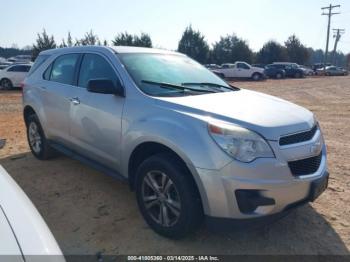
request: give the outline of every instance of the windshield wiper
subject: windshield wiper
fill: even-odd
[[[215,93],[215,91],[210,90],[206,90],[194,88],[186,87],[182,85],[180,85],[164,82],[158,82],[146,80],[141,80],[142,83],[150,84],[155,85],[157,85],[161,87],[171,87],[175,89],[181,90],[182,91],[189,90],[197,92],[211,93]]]
[[[224,85],[214,83],[206,82],[204,82],[200,83],[202,82],[195,83],[197,82],[190,83],[192,82],[188,82],[186,83],[182,83],[182,85],[194,85],[205,86],[218,87],[227,89],[232,91],[233,90],[237,90],[239,89],[233,86],[229,85],[229,87]]]

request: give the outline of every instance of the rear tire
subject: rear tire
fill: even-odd
[[[301,78],[302,74],[301,76],[301,73],[297,72],[295,75],[295,78]]]
[[[38,159],[42,160],[46,160],[51,158],[57,155],[57,152],[52,148],[50,146],[47,140],[37,115],[33,114],[29,116],[28,116],[26,120],[27,132],[27,138],[30,149],[33,155]]]
[[[281,73],[277,73],[276,75],[276,79],[282,79],[282,77],[283,77]]]
[[[10,80],[6,78],[5,78],[1,80],[0,85],[0,91],[1,89],[4,90],[9,90],[13,89],[13,85],[11,81],[12,80]]]
[[[197,188],[189,172],[183,163],[169,154],[157,154],[146,159],[138,168],[136,175],[136,195],[138,204],[140,211],[148,225],[156,232],[161,235],[168,238],[179,239],[193,232],[202,224],[203,216],[201,201]]]

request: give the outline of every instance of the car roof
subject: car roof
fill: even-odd
[[[176,52],[162,49],[150,48],[141,47],[121,46],[115,46],[111,47],[101,46],[78,46],[76,47],[71,47],[52,49],[43,51],[39,54],[47,55],[58,54],[63,53],[61,54],[77,51],[75,52],[97,51],[107,50],[116,53],[149,53],[166,54],[170,54],[183,55],[183,54]]]

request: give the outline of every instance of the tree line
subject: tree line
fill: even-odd
[[[220,37],[219,41],[210,46],[201,32],[192,28],[192,26],[188,26],[184,31],[178,44],[177,51],[185,54],[203,64],[216,63],[214,64],[231,63],[238,61],[245,61],[249,63],[269,64],[275,62],[294,62],[299,64],[308,65],[323,62],[324,52],[320,49],[316,50],[306,47],[295,34],[291,35],[283,44],[273,40],[267,41],[258,52],[254,52],[249,46],[246,40],[239,38],[235,33]],[[106,40],[102,40],[91,30],[82,37],[73,39],[69,31],[67,37],[59,43],[56,42],[53,35],[49,36],[44,29],[43,32],[37,34],[37,38],[31,49],[24,50],[13,48],[0,48],[0,56],[8,57],[14,55],[31,53],[34,60],[41,51],[49,49],[67,47],[87,45],[111,45],[116,46],[120,45],[146,47],[153,47],[153,43],[149,34],[143,32],[139,35],[135,35],[124,32],[117,34],[110,43]],[[336,64],[343,66],[348,66],[350,59],[350,54],[346,55],[338,51],[335,56]]]

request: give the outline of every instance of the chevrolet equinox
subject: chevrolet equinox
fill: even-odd
[[[226,228],[259,223],[280,217],[293,208],[316,199],[327,188],[328,176],[326,157],[326,148],[320,127],[313,113],[304,108],[278,98],[260,93],[237,88],[227,83],[204,67],[183,54],[150,48],[85,46],[41,51],[23,84],[23,96],[24,116],[30,148],[36,158],[45,160],[60,152],[94,167],[107,174],[126,181],[135,192],[140,211],[148,225],[159,234],[172,238],[180,238],[195,230],[205,218],[208,225]]]

